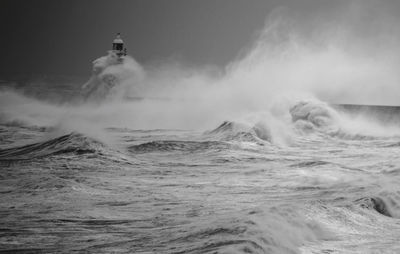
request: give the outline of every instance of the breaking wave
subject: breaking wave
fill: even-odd
[[[77,155],[86,154],[101,153],[105,146],[100,142],[77,133],[73,133],[65,135],[45,141],[22,146],[0,150],[0,161],[20,161],[41,158],[52,156],[69,154],[73,154]]]
[[[291,117],[293,122],[307,122],[315,127],[320,128],[333,127],[338,121],[339,117],[337,113],[327,105],[325,103],[319,102],[301,101],[293,106],[290,110]]]
[[[143,79],[144,72],[141,66],[130,56],[124,56],[122,61],[114,52],[110,51],[107,55],[99,58],[93,61],[93,66],[92,77],[82,87],[81,94],[86,102],[101,102],[107,99],[123,98],[127,91]]]
[[[323,102],[315,100],[301,101],[295,103],[281,112],[281,116],[278,117],[272,113],[261,113],[249,120],[231,121],[225,121],[216,128],[210,131],[204,132],[204,137],[222,141],[234,141],[251,142],[259,144],[266,144],[289,145],[296,142],[296,137],[304,137],[315,134],[321,135],[326,138],[333,138],[349,140],[372,140],[378,138],[387,138],[400,135],[400,128],[393,123],[383,122],[368,115],[359,115],[356,117],[347,112],[338,110],[334,107]]]
[[[290,114],[295,127],[303,134],[317,132],[328,134],[330,136],[345,139],[368,139],[397,136],[400,135],[400,128],[393,122],[385,122],[373,117],[373,116],[359,112],[359,114],[351,114],[345,111],[339,111],[325,103],[317,101],[301,101],[293,106],[290,110]]]
[[[225,141],[238,141],[247,142],[262,143],[262,141],[270,141],[270,135],[268,131],[255,126],[252,127],[248,125],[229,121],[225,121],[219,126],[213,130],[205,132],[205,137],[211,137],[218,140]]]

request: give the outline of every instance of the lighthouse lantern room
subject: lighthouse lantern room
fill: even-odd
[[[126,48],[123,48],[124,44],[124,43],[121,37],[120,33],[118,33],[116,38],[115,38],[113,42],[112,47],[113,52],[115,52],[119,57],[126,56]]]

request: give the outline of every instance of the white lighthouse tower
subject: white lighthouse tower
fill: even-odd
[[[123,47],[124,45],[124,43],[121,37],[120,33],[118,33],[116,38],[114,40],[112,44],[112,51],[120,58],[127,55],[127,49]]]

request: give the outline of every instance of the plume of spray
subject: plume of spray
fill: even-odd
[[[83,97],[87,101],[103,101],[104,99],[121,98],[124,96],[120,93],[128,89],[126,80],[129,80],[129,86],[134,87],[142,81],[144,77],[144,72],[142,67],[130,56],[125,56],[123,60],[120,59],[115,52],[109,51],[108,55],[99,58],[93,61],[93,67],[92,76],[88,82],[83,85],[82,90]]]
[[[383,34],[375,38],[363,33],[363,28],[356,21],[363,20],[362,10],[370,10],[355,3],[344,13],[344,6],[331,15],[331,20],[322,20],[320,16],[312,17],[311,21],[295,15],[287,9],[278,9],[269,16],[264,29],[260,32],[254,44],[241,54],[216,75],[208,69],[188,69],[173,63],[168,63],[149,70],[140,92],[142,97],[161,100],[144,100],[133,107],[131,124],[140,128],[162,127],[167,128],[210,128],[226,120],[242,121],[250,125],[268,126],[269,132],[282,131],[290,135],[290,124],[292,120],[290,109],[300,101],[325,101],[329,103],[378,104],[382,105],[397,104],[399,76],[397,72],[398,51],[389,43],[384,43],[387,36],[384,26],[392,25],[383,14],[387,13],[377,11],[376,18],[382,19],[381,24],[373,29]],[[348,118],[340,117],[340,127],[349,129],[347,125],[357,126],[352,123],[347,123]],[[373,46],[380,43],[387,44],[374,51],[370,50]],[[333,20],[346,20],[343,22],[329,22]],[[280,140],[287,139],[281,136]],[[278,135],[272,135],[277,139]]]
[[[377,9],[374,13],[378,25],[365,22],[364,12],[371,12],[371,3],[362,5],[357,1],[330,11],[323,11],[314,15],[302,15],[284,8],[277,9],[270,14],[263,30],[259,32],[253,45],[242,51],[235,60],[222,69],[217,69],[206,66],[193,68],[189,68],[175,62],[167,62],[154,66],[141,66],[133,58],[127,57],[122,64],[116,64],[117,58],[112,53],[93,62],[93,77],[84,86],[88,99],[86,103],[78,105],[50,105],[32,101],[41,107],[30,107],[13,114],[14,102],[0,102],[8,118],[25,119],[27,115],[35,115],[35,120],[47,115],[54,115],[53,121],[66,122],[78,129],[83,122],[101,128],[113,126],[137,129],[170,128],[203,130],[212,128],[227,120],[238,122],[251,126],[255,126],[271,136],[270,141],[280,144],[288,143],[295,134],[291,109],[301,101],[317,102],[311,105],[319,107],[330,107],[320,101],[331,103],[376,104],[396,104],[400,92],[398,68],[399,52],[394,45],[400,33],[386,28],[395,26],[397,19],[393,18],[387,10]],[[357,132],[357,125],[339,113],[334,116],[338,128],[346,129],[349,125],[353,127],[352,131]],[[97,99],[101,98],[102,103],[91,103]],[[376,129],[378,124],[373,124],[371,128]],[[106,87],[110,83],[118,85]],[[364,33],[365,27],[369,27],[368,31]],[[400,133],[397,129],[392,133]]]

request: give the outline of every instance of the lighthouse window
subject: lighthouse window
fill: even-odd
[[[116,50],[123,50],[123,44],[116,44]]]

